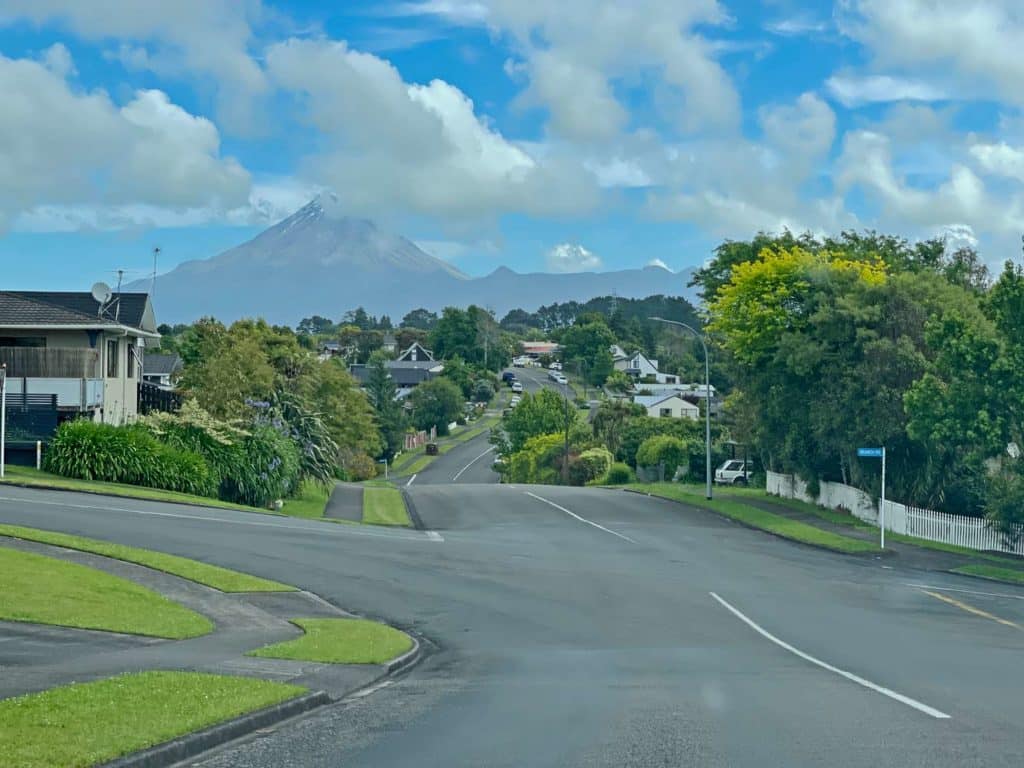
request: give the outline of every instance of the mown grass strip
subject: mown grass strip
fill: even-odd
[[[5,470],[6,477],[0,483],[38,488],[73,491],[129,498],[176,503],[262,513],[270,513],[265,509],[227,502],[213,498],[125,484],[83,480],[65,477],[29,468],[8,465]]]
[[[996,566],[984,564],[969,564],[952,569],[954,573],[980,577],[1015,584],[1024,584],[1024,570]]]
[[[847,554],[851,554],[882,551],[874,543],[844,536],[817,528],[806,523],[781,516],[736,500],[713,499],[709,501],[681,485],[665,483],[638,484],[626,486],[631,489],[680,502],[709,509],[746,525],[763,530],[781,537]]]
[[[0,701],[0,740],[3,764],[25,768],[79,768],[100,764],[301,695],[307,690],[298,686],[257,679],[188,672],[152,671],[123,675],[94,682],[64,686],[38,693]]]
[[[0,535],[83,551],[133,563],[168,573],[227,592],[262,592],[295,591],[295,587],[209,564],[174,555],[57,532],[0,523]]]
[[[363,524],[398,526],[412,526],[403,496],[399,490],[392,488],[365,488],[363,495]]]
[[[326,663],[375,664],[387,663],[413,648],[413,640],[405,633],[380,623],[363,619],[319,618],[304,618],[291,621],[305,631],[301,637],[252,651],[248,655],[254,656]]]
[[[305,480],[301,485],[297,494],[293,497],[285,500],[281,511],[286,515],[294,517],[309,519],[318,519],[323,518],[326,506],[331,493],[332,487],[310,480]]]
[[[38,623],[174,639],[197,637],[211,632],[215,626],[207,618],[153,591],[131,581],[82,565],[38,554],[0,547],[0,571],[3,575],[3,587],[0,591],[0,619]]]

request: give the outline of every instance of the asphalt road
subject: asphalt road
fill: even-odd
[[[383,618],[419,634],[436,648],[420,666],[383,690],[234,744],[197,762],[206,766],[872,766],[1018,766],[1024,764],[1019,708],[1024,682],[1024,591],[954,576],[903,570],[896,563],[837,556],[769,537],[701,511],[646,497],[607,490],[460,484],[417,485],[409,489],[420,515],[435,534],[361,528],[159,504],[3,488],[0,492],[0,519],[165,550],[301,585],[351,610]]]

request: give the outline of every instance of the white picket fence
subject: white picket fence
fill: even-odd
[[[885,528],[896,533],[972,549],[996,551],[1024,555],[1024,535],[1015,546],[1008,546],[999,532],[993,529],[982,519],[918,508],[887,500],[885,504]],[[770,494],[786,498],[798,499],[832,509],[844,508],[860,519],[877,526],[879,522],[878,508],[873,498],[859,489],[844,484],[823,481],[817,499],[811,496],[804,481],[792,475],[768,472],[766,491]]]

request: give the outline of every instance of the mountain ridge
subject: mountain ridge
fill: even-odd
[[[320,195],[286,218],[247,241],[210,258],[191,260],[156,278],[153,301],[160,322],[189,322],[208,315],[229,322],[242,317],[264,316],[269,322],[293,325],[302,318],[316,314],[335,318],[360,305],[375,315],[387,314],[396,320],[415,307],[439,312],[445,306],[475,304],[493,309],[499,316],[516,307],[532,311],[543,305],[615,294],[628,299],[660,294],[693,296],[686,284],[690,270],[674,273],[659,266],[606,272],[556,273],[518,273],[504,265],[481,277],[470,277],[445,261],[430,255],[403,236],[380,230],[373,221],[345,216],[338,210],[336,197]],[[127,285],[125,290],[148,290],[148,279]]]

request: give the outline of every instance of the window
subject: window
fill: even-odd
[[[737,460],[729,463],[727,470],[732,471],[743,471],[743,462]]]
[[[659,413],[660,417],[672,417],[672,408],[661,408]]]
[[[0,347],[17,347],[46,348],[46,337],[0,337]]]
[[[107,370],[106,372],[107,378],[117,378],[119,369],[119,350],[120,344],[118,339],[112,339],[107,341]]]
[[[129,345],[127,350],[126,373],[127,378],[131,379],[135,377],[135,366],[136,362],[135,355],[135,350]]]

